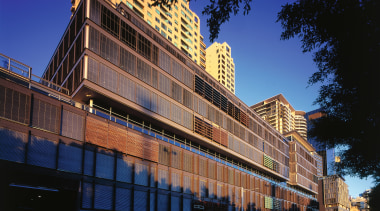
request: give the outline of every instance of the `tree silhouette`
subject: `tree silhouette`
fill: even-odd
[[[380,76],[380,5],[378,1],[372,0],[311,0],[309,1],[298,1],[291,4],[286,4],[278,15],[278,20],[282,25],[284,30],[280,38],[286,40],[296,36],[301,39],[303,52],[314,52],[314,60],[319,70],[310,77],[309,85],[321,84],[318,97],[315,102],[325,111],[327,115],[313,122],[313,127],[309,135],[318,141],[326,143],[329,148],[338,147],[342,148],[341,161],[338,165],[338,173],[362,177],[373,176],[378,186],[380,183],[380,154],[378,150],[380,135],[380,94],[378,84]]]

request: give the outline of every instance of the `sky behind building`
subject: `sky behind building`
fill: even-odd
[[[220,43],[227,42],[233,52],[236,73],[235,78],[236,95],[249,106],[278,94],[282,93],[296,110],[309,111],[319,108],[313,102],[318,94],[318,86],[307,87],[308,78],[318,69],[312,59],[312,53],[302,53],[301,44],[298,38],[285,41],[280,40],[282,29],[280,23],[276,23],[277,15],[285,1],[271,0],[254,0],[251,12],[246,16],[241,15],[232,16],[230,22],[222,24],[219,36],[215,41]],[[70,0],[51,1],[47,0],[29,0],[11,1],[1,0],[0,5],[0,52],[33,68],[33,74],[41,76],[53,54],[70,20],[71,14],[70,10],[71,6]],[[207,17],[201,15],[204,5],[202,0],[189,2],[191,10],[199,15],[201,26],[201,32],[207,47],[211,45],[206,21]],[[357,196],[365,190],[370,188],[372,180],[360,180],[356,178],[346,177],[346,181],[349,187],[350,195]]]

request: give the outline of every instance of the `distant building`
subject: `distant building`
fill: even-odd
[[[319,179],[319,186],[322,190],[322,194],[318,195],[318,201],[320,202],[319,211],[346,211],[350,210],[350,206],[348,186],[345,182],[344,178],[338,175],[332,175],[324,177]]]
[[[294,130],[298,132],[303,139],[307,140],[307,123],[305,117],[304,119],[305,112],[301,111],[296,111],[292,106],[285,98],[282,94],[280,94],[275,96],[258,103],[250,107],[254,110],[265,120],[277,130],[281,133],[285,134]]]
[[[359,197],[353,198],[351,200],[351,206],[350,211],[369,211],[370,209],[369,205],[368,204],[368,199],[360,196]]]
[[[207,60],[206,71],[209,73],[231,92],[235,94],[235,66],[233,60],[231,56],[231,49],[229,45],[225,42],[222,44],[216,42],[209,46],[206,50]]]
[[[336,158],[335,155],[335,150],[333,149],[328,149],[326,145],[324,143],[318,142],[313,138],[308,137],[308,142],[315,148],[317,153],[323,158],[323,176],[332,175],[336,174],[335,167]],[[325,115],[321,109],[316,109],[305,114],[305,118],[307,121],[307,127],[309,131],[313,126],[312,121],[312,120],[316,120],[324,115]]]
[[[351,207],[350,211],[368,211],[370,210],[369,201],[369,194],[370,194],[372,190],[371,189],[367,189],[361,194],[359,194],[359,197],[353,198],[351,198]]]
[[[188,56],[204,70],[206,67],[206,46],[203,41],[203,37],[200,32],[200,20],[197,14],[192,11],[189,6],[189,1],[179,1],[170,8],[162,5],[158,6],[152,6],[153,1],[135,0],[109,0],[112,4],[117,5],[123,3],[127,5],[134,13],[144,20],[156,30],[164,37],[171,42]],[[72,0],[72,12],[74,13],[78,5],[82,1],[78,0]]]

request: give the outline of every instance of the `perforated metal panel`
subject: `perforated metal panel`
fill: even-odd
[[[62,143],[60,143],[58,147],[59,147],[58,158],[58,169],[65,171],[67,171],[77,173],[81,173],[82,171],[82,148],[74,146],[67,145]]]
[[[130,189],[122,188],[117,187],[116,189],[115,204],[115,210],[131,211],[131,191]]]
[[[0,127],[0,159],[8,160],[16,162],[25,162],[25,149],[27,142],[27,134],[25,134],[20,132],[9,130],[5,128]]]
[[[56,166],[56,161],[57,143],[46,139],[41,137],[31,136],[31,140],[28,146],[28,150],[27,163],[33,165],[50,168],[55,168]]]

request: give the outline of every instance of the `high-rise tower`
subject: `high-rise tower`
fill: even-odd
[[[196,13],[191,11],[188,1],[179,1],[170,8],[162,5],[158,6],[152,6],[153,1],[135,0],[110,0],[111,4],[117,5],[122,2],[128,6],[133,12],[143,19],[163,36],[174,44],[178,48],[180,49],[196,63],[205,69],[206,65],[205,51],[206,47],[203,42],[203,38],[200,32],[200,20]],[[80,1],[78,0],[73,0],[71,11],[74,13]]]
[[[307,140],[307,123],[305,117],[304,118],[305,112],[303,111],[296,111],[291,105],[285,98],[282,94],[280,94],[275,96],[258,103],[250,107],[253,109],[265,120],[268,122],[281,133],[284,134],[290,132],[294,130],[298,132],[303,139]]]
[[[231,49],[229,45],[225,42],[222,44],[216,42],[209,46],[206,50],[207,60],[206,71],[208,72],[222,84],[230,91],[235,94],[235,66],[233,60],[231,56]]]

